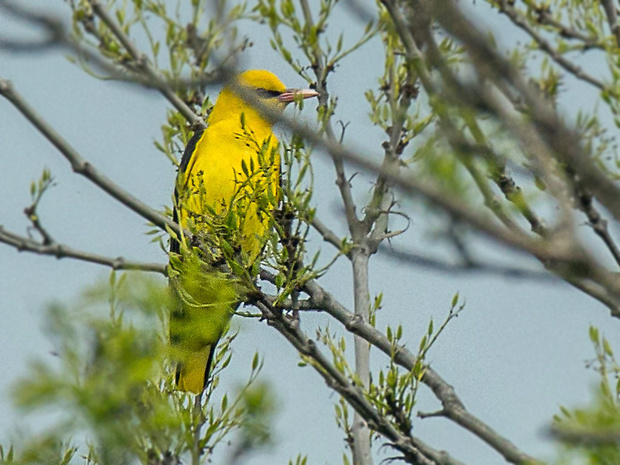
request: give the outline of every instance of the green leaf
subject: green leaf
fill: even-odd
[[[124,21],[124,16],[125,14],[124,9],[120,8],[116,10],[116,17],[119,24],[119,25],[123,25]]]
[[[590,339],[593,343],[598,344],[599,342],[599,332],[597,328],[593,326],[590,326],[589,331],[589,335]]]
[[[59,464],[60,465],[68,465],[71,461],[77,450],[77,448],[71,448],[67,449]]]
[[[426,349],[427,345],[427,337],[428,336],[424,335],[421,340],[419,346],[419,352],[422,353]]]

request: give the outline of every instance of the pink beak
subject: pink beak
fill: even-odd
[[[294,101],[297,99],[306,99],[319,96],[319,92],[311,89],[286,89],[278,98],[278,100],[285,103],[289,103]]]

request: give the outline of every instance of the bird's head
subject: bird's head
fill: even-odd
[[[288,88],[281,82],[279,78],[269,71],[263,70],[249,70],[239,75],[238,79],[241,84],[252,90],[259,99],[267,104],[276,106],[282,109],[289,103],[299,100],[315,97],[319,95],[317,91],[309,89],[296,89]]]
[[[294,89],[288,88],[271,72],[264,70],[250,70],[239,74],[236,78],[237,83],[244,87],[257,98],[266,105],[282,110],[290,103],[318,96],[319,92],[309,89]],[[209,118],[210,123],[229,118],[238,118],[242,112],[247,118],[252,114],[259,118],[259,114],[243,97],[238,95],[233,86],[226,86],[222,91]]]

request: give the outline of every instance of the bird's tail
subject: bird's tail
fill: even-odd
[[[192,352],[187,354],[183,362],[178,362],[177,365],[175,379],[176,385],[179,390],[200,394],[206,388],[215,350],[215,345],[209,345],[200,350]]]
[[[171,312],[170,325],[170,335],[173,357],[177,360],[176,384],[179,389],[199,394],[204,390],[207,384],[218,341],[227,330],[233,313],[240,300],[240,287],[230,275],[211,269],[206,269],[204,264],[199,259],[188,254],[182,261],[174,264],[170,281],[175,297],[174,307]]]

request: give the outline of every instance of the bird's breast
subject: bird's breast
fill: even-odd
[[[277,140],[270,128],[255,127],[222,121],[208,127],[198,142],[180,184],[181,200],[184,206],[185,214],[181,215],[183,220],[192,215],[195,223],[200,215],[208,216],[213,215],[225,216],[234,208],[242,248],[252,256],[257,255],[260,247],[258,238],[263,236],[279,198],[280,157]]]

